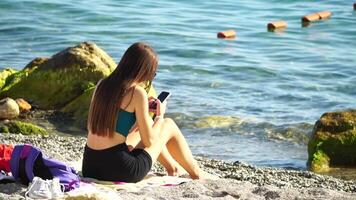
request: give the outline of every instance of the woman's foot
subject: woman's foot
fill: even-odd
[[[167,170],[168,177],[169,176],[177,176],[178,174],[178,168],[172,168],[174,169]]]
[[[201,179],[202,177],[203,172],[200,168],[196,162],[196,164],[194,168],[193,173],[189,174],[192,179]]]
[[[166,169],[168,176],[179,176],[185,173],[185,170],[179,165],[174,165],[176,166],[172,166],[168,169]]]
[[[219,179],[219,177],[215,175],[214,175],[202,170],[201,168],[197,167],[196,168],[194,171],[194,174],[190,174],[190,177],[193,179],[208,179],[215,180]]]

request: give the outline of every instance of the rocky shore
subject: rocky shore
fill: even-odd
[[[173,187],[146,188],[138,192],[116,191],[114,192],[123,199],[229,199],[356,199],[356,181],[347,181],[334,178],[329,176],[321,175],[306,171],[300,171],[261,167],[257,167],[237,161],[235,163],[218,160],[214,160],[200,157],[196,157],[204,170],[221,178],[214,180],[195,180]],[[20,144],[29,143],[41,148],[46,155],[53,158],[70,163],[80,161],[84,149],[85,141],[85,137],[81,136],[36,135],[32,135],[28,136],[15,134],[1,134],[0,139],[1,143],[12,144]],[[0,184],[0,199],[24,199],[24,194],[27,188],[20,184],[12,183],[10,184]],[[162,167],[156,164],[151,171],[164,174]]]

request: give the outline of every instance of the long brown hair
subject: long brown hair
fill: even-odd
[[[129,47],[124,54],[115,70],[98,84],[93,96],[89,111],[88,120],[88,129],[92,134],[112,137],[114,129],[116,125],[117,112],[121,105],[124,96],[133,83],[150,82],[153,80],[156,72],[158,61],[157,55],[150,46],[142,42],[138,42]]]

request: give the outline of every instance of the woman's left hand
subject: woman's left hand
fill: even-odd
[[[156,113],[157,107],[157,102],[156,104],[157,99],[151,96],[148,98],[149,112],[151,112]]]

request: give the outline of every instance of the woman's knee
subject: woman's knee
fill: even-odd
[[[180,129],[179,128],[173,119],[169,118],[165,118],[164,121],[164,128],[161,130],[163,130],[161,134],[168,135],[170,135],[169,139],[170,138],[178,136],[176,135],[181,135]]]
[[[166,126],[175,127],[176,125],[175,121],[173,119],[169,118],[164,118],[164,123]]]
[[[173,119],[169,118],[164,118],[161,130],[159,133],[158,138],[160,140],[165,140],[166,143],[170,138],[174,136],[175,129],[176,125]]]

